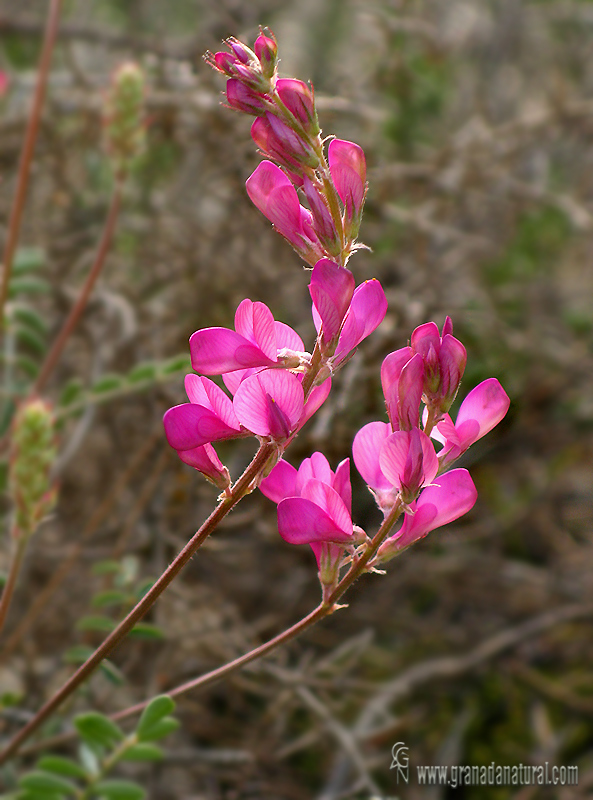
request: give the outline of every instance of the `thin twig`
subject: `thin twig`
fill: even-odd
[[[53,49],[56,40],[62,0],[51,0],[45,27],[42,52],[40,58],[37,81],[30,114],[28,120],[19,165],[15,195],[9,220],[7,237],[4,250],[2,274],[0,278],[0,325],[3,329],[3,314],[8,292],[14,257],[18,241],[28,185],[31,164],[38,131]]]
[[[24,557],[28,537],[21,535],[15,542],[15,547],[13,556],[11,562],[7,580],[4,587],[0,600],[0,633],[2,632],[10,606],[16,585],[17,580]]]

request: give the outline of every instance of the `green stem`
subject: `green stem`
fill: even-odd
[[[28,536],[18,535],[18,531],[13,529],[12,536],[16,544],[8,576],[0,601],[0,634],[2,630],[9,610],[17,580],[22,564],[28,540]]]
[[[27,191],[32,160],[37,137],[53,49],[56,40],[62,0],[51,0],[48,12],[44,34],[42,52],[40,57],[37,81],[30,114],[28,120],[19,164],[16,189],[10,216],[2,263],[3,267],[0,279],[0,327],[3,328],[3,314],[8,292],[14,257],[19,237]]]
[[[19,731],[0,754],[0,764],[5,763],[40,726],[90,675],[103,660],[107,658],[151,607],[188,562],[206,539],[244,495],[250,492],[253,482],[265,467],[269,459],[275,453],[275,445],[267,443],[261,445],[249,466],[192,538],[180,552],[147,593],[94,652],[44,705],[30,721]]]

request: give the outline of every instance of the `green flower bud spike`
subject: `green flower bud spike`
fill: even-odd
[[[125,62],[113,73],[111,84],[105,96],[103,111],[104,142],[106,151],[112,162],[116,175],[122,177],[126,174],[134,160],[143,152],[145,145],[145,129],[144,110],[145,78],[143,70],[134,62]]]

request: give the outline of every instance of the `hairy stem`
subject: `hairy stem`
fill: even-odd
[[[34,149],[37,137],[53,49],[56,40],[62,0],[51,0],[48,12],[44,33],[43,45],[39,64],[37,80],[30,114],[28,120],[19,165],[15,195],[10,215],[3,257],[3,267],[0,279],[0,325],[3,329],[3,314],[8,292],[14,257],[19,237]]]
[[[243,496],[249,492],[252,483],[263,469],[275,451],[275,445],[266,443],[261,445],[253,460],[235,484],[229,494],[222,500],[196,533],[180,552],[147,593],[88,659],[76,671],[69,679],[44,705],[37,713],[15,736],[0,754],[0,764],[4,762],[18,750],[21,744],[29,738],[39,727],[89,676],[104,659],[109,656],[118,645],[152,606],[162,593],[179,573],[206,539]]]

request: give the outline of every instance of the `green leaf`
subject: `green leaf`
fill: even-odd
[[[45,265],[45,253],[41,248],[33,247],[19,247],[15,253],[12,270],[14,275],[19,275],[39,270]]]
[[[62,756],[49,755],[42,757],[35,766],[39,769],[65,776],[80,778],[86,778],[87,773],[83,767],[73,760]]]
[[[126,683],[126,679],[122,672],[109,659],[105,659],[99,664],[99,669],[111,684],[118,686],[122,686]]]
[[[124,752],[121,758],[124,761],[157,761],[163,759],[163,752],[161,748],[151,743],[145,742],[134,744]]]
[[[114,574],[119,573],[121,569],[121,565],[119,561],[115,560],[104,560],[93,565],[92,570],[93,575],[101,575]]]
[[[115,626],[115,622],[111,619],[102,615],[90,615],[83,617],[77,622],[76,627],[79,630],[84,631],[88,631],[111,632]]]
[[[67,663],[79,664],[85,662],[94,651],[94,649],[85,645],[75,645],[66,651],[63,656],[63,660]]]
[[[118,725],[104,715],[97,712],[89,712],[78,715],[74,719],[74,724],[82,738],[91,743],[95,743],[100,746],[111,747],[116,743],[123,740],[124,735]]]
[[[117,375],[105,375],[92,386],[91,391],[96,394],[99,394],[109,392],[121,388],[124,382],[121,376]]]
[[[30,294],[47,294],[49,290],[49,284],[43,279],[31,276],[25,277],[16,277],[10,282],[9,293],[9,297],[12,298],[22,294],[32,295]]]
[[[82,382],[78,379],[72,379],[65,385],[61,392],[59,400],[59,404],[63,406],[67,406],[80,398],[84,388]]]
[[[13,316],[14,320],[42,335],[47,334],[47,325],[43,318],[38,312],[27,306],[20,306],[13,309]]]
[[[175,708],[175,702],[167,695],[159,695],[151,700],[142,713],[136,729],[136,734],[139,740],[145,740],[153,737],[149,735],[152,729],[171,714]]]
[[[145,364],[140,364],[135,367],[128,373],[127,378],[129,382],[134,383],[144,381],[155,380],[157,373],[157,369],[155,364],[151,363],[143,363]]]
[[[148,623],[139,623],[134,626],[134,628],[130,631],[129,636],[137,639],[154,641],[155,640],[163,641],[166,638],[165,634],[159,626]]]
[[[70,796],[76,794],[78,790],[75,784],[63,778],[50,773],[39,770],[35,770],[22,777],[19,781],[19,786],[27,790],[34,791],[39,794],[40,800],[48,794],[58,794]]]
[[[39,367],[38,363],[29,357],[25,355],[19,355],[15,360],[16,365],[25,373],[32,378],[36,378],[39,372]]]
[[[165,737],[179,728],[179,721],[172,717],[165,717],[154,725],[144,731],[141,736],[137,733],[139,739],[146,741],[155,741]]]
[[[174,357],[163,364],[162,369],[162,373],[166,375],[172,373],[191,370],[191,362],[187,355],[179,355]]]
[[[122,780],[105,780],[97,783],[93,788],[96,793],[102,798],[109,800],[142,800],[146,796],[144,790],[137,784],[130,781]]]
[[[99,592],[93,597],[92,602],[93,607],[98,608],[102,608],[115,605],[121,605],[125,603],[128,598],[128,593],[115,589],[111,589]]]

